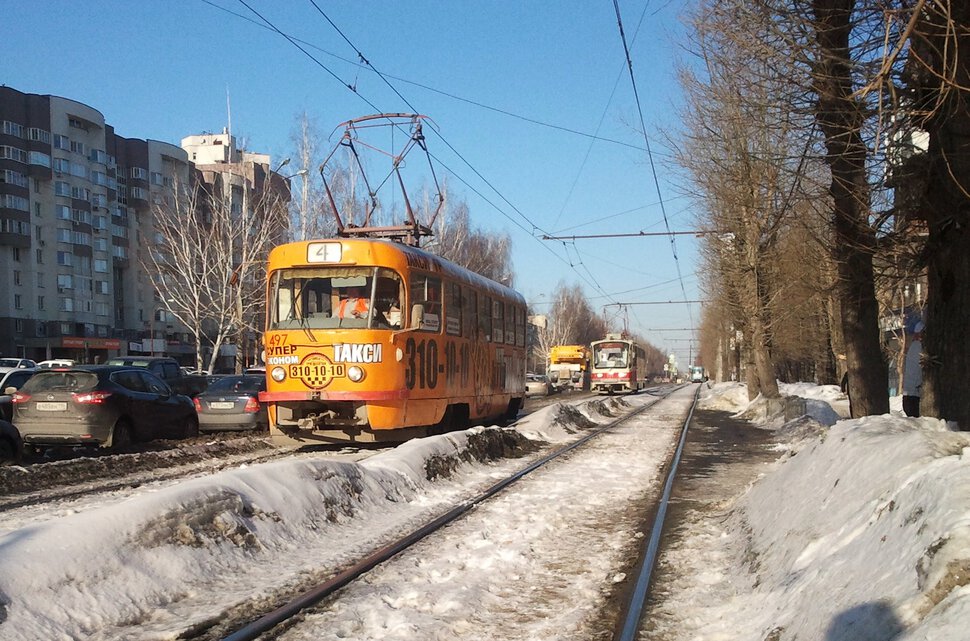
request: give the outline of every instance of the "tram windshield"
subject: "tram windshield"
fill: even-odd
[[[598,369],[609,368],[624,368],[629,367],[629,345],[624,343],[601,343],[593,346],[593,366]]]
[[[391,269],[376,267],[351,267],[333,266],[284,269],[274,273],[269,294],[270,304],[270,316],[269,329],[303,329],[358,328],[401,329],[402,325],[403,288],[400,276]]]

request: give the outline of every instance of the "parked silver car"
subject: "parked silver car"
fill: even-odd
[[[226,375],[212,383],[205,392],[195,397],[194,401],[199,421],[199,428],[202,432],[225,430],[255,430],[264,431],[268,430],[268,420],[266,407],[258,400],[259,392],[266,390],[266,375],[246,375]]]
[[[533,374],[527,374],[526,381],[526,389],[525,393],[526,397],[546,396],[553,393],[554,389],[551,383],[547,377],[543,375]]]

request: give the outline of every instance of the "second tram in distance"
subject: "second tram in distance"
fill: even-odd
[[[515,416],[523,403],[525,384],[526,304],[520,293],[420,249],[386,240],[366,239],[336,239],[290,243],[272,249],[267,268],[267,320],[264,338],[268,389],[259,396],[267,405],[271,435],[275,441],[302,444],[340,440],[365,441],[396,441],[493,419]]]
[[[634,393],[645,388],[647,384],[647,361],[644,349],[634,341],[622,338],[618,335],[607,335],[606,339],[592,342],[590,348],[590,383],[591,391],[604,394],[625,393]]]

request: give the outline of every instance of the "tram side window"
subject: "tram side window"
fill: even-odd
[[[462,307],[463,335],[467,337],[474,337],[475,335],[478,302],[478,295],[476,291],[466,287],[462,287]]]
[[[492,338],[494,342],[504,342],[504,307],[502,301],[496,300],[493,303],[493,313]]]
[[[506,344],[513,345],[515,344],[515,309],[512,303],[505,303],[505,340]]]
[[[460,336],[462,332],[462,317],[461,288],[459,284],[455,283],[445,283],[445,304],[446,326],[446,333],[453,335]]]
[[[518,347],[524,347],[526,339],[526,310],[520,307],[516,307],[516,342]]]
[[[437,332],[441,329],[441,280],[417,274],[412,275],[410,297],[412,307],[419,304],[423,306],[423,317],[422,330]]]
[[[478,317],[480,338],[485,341],[491,341],[492,337],[492,324],[491,311],[492,301],[488,296],[482,295],[479,298],[479,310]]]

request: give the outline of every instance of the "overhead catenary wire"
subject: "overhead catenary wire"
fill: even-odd
[[[653,180],[658,196],[661,211],[667,232],[670,236],[671,248],[684,299],[684,303],[688,305],[688,313],[691,326],[695,325],[690,303],[696,301],[688,301],[676,247],[675,237],[671,231],[661,190],[653,156],[646,130],[645,120],[633,70],[629,47],[625,36],[622,18],[619,6],[618,0],[613,0],[613,4],[620,36],[623,46],[625,57],[637,108],[641,129],[641,133],[644,139],[647,154]]]
[[[534,238],[536,232],[548,233],[535,223],[512,203],[447,140],[440,131],[431,129],[439,138],[467,167],[532,228],[531,232],[520,224],[516,224]],[[364,54],[319,6],[315,0],[308,0],[314,7],[356,53],[361,61],[368,67],[416,114],[419,110],[410,103],[384,75]],[[582,275],[571,261],[565,260],[578,276],[598,291],[605,294],[604,290],[597,282],[591,271],[580,258],[580,265],[587,271],[588,279]],[[430,153],[428,154],[471,189],[471,185],[452,170],[438,157]],[[501,209],[496,207],[497,211],[514,223],[510,216]],[[556,253],[542,243],[543,247],[559,259]],[[476,194],[483,197],[481,193],[475,190]],[[485,199],[490,204],[495,207],[489,200]],[[354,92],[359,94],[355,88]]]
[[[467,98],[415,81],[385,73],[386,77],[396,81],[420,88],[445,97],[535,125],[594,140],[628,148],[638,151],[645,151],[642,147],[625,141],[604,137],[563,126],[547,122]],[[369,69],[367,66],[334,53],[303,39],[292,37],[292,41],[301,44],[342,62],[365,70]],[[210,0],[199,0],[213,8],[248,22],[260,28],[272,31],[276,29],[220,5]]]

